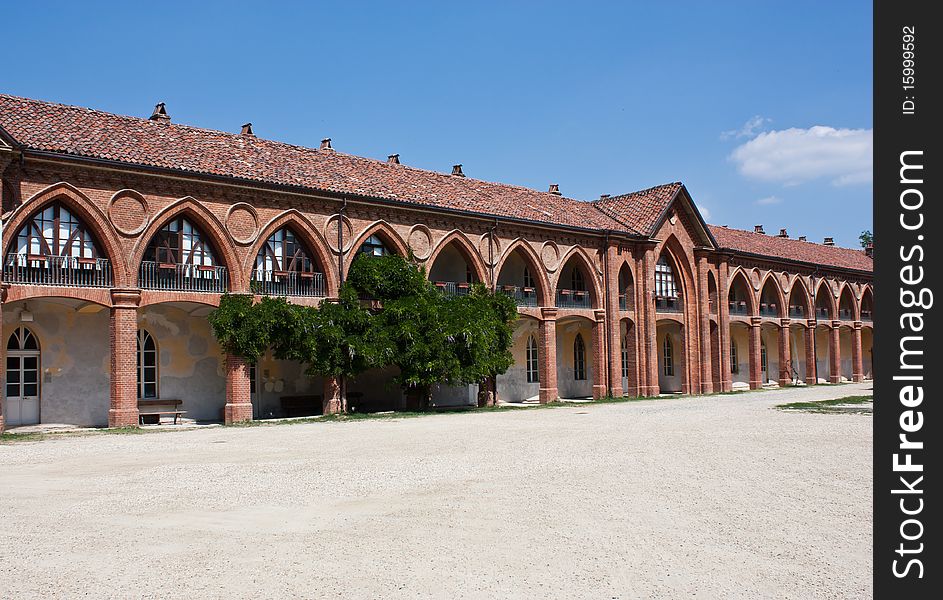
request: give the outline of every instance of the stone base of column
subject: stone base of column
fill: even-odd
[[[763,385],[762,381],[750,381],[749,384],[749,388],[752,390],[761,389]]]
[[[602,385],[593,385],[593,399],[598,400],[606,397],[607,393],[606,386]]]
[[[328,376],[324,381],[323,387],[322,414],[327,415],[332,414],[336,414],[345,412],[345,408],[341,392],[341,388],[339,380]]]
[[[546,404],[555,402],[559,400],[558,391],[556,388],[539,388],[539,404]]]
[[[781,377],[778,381],[779,386],[782,387],[786,387],[792,384],[792,379],[788,378],[789,377],[783,378]]]
[[[708,383],[703,383],[701,386],[701,394],[710,394],[714,393],[714,389],[712,381]]]
[[[862,374],[853,374],[852,378],[853,382],[859,383],[864,381],[864,378]]]
[[[816,385],[818,380],[814,377],[806,377],[804,382],[808,385]]]
[[[656,397],[660,395],[660,388],[657,386],[645,386],[644,389],[645,390],[644,395],[646,397]]]
[[[4,433],[5,427],[5,423],[4,418],[2,415],[2,410],[0,410],[0,434]],[[0,406],[0,409],[2,409],[2,406]]]
[[[829,383],[836,384],[841,382],[841,378],[840,375],[833,375],[835,376],[830,375],[829,378]]]
[[[227,425],[235,423],[250,421],[252,420],[253,411],[253,407],[251,403],[227,403],[224,408],[224,421]]]
[[[136,409],[124,410],[110,409],[108,415],[108,426],[113,428],[116,427],[135,427],[139,425],[139,414]]]

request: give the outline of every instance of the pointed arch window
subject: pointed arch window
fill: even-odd
[[[623,379],[628,379],[629,375],[629,357],[628,340],[627,336],[622,336],[620,342],[621,340],[620,354],[621,352],[621,375]]]
[[[761,361],[761,372],[765,374],[767,372],[768,368],[767,350],[766,346],[765,341],[761,343],[760,357]]]
[[[655,274],[655,286],[656,296],[664,298],[677,298],[679,295],[674,270],[663,254],[656,263]]]
[[[539,382],[539,372],[538,345],[535,336],[531,335],[528,340],[526,355],[526,377],[528,383],[535,383]]]
[[[283,296],[325,296],[324,276],[317,267],[306,247],[290,228],[284,227],[269,236],[257,255],[252,275],[252,290],[256,293]]]
[[[137,336],[138,399],[158,399],[158,355],[158,350],[156,342],[152,335],[146,330],[140,329]]]
[[[673,347],[670,336],[666,336],[663,343],[663,374],[668,377],[674,376],[673,353]]]
[[[184,216],[177,216],[156,233],[147,247],[141,266],[139,282],[141,288],[204,292],[222,292],[227,290],[228,278],[226,267],[217,263],[215,251],[204,234]]]
[[[100,247],[91,231],[82,220],[59,201],[54,201],[38,211],[16,233],[16,242],[4,261],[4,280],[13,283],[94,287],[110,287],[112,282],[110,262],[102,256]]]
[[[524,265],[523,270],[523,278],[522,276],[523,283],[523,287],[532,289],[535,288],[535,285],[532,273],[527,265]]]
[[[739,372],[739,361],[736,343],[732,340],[730,346],[731,373],[735,374]]]
[[[382,240],[375,234],[368,237],[363,243],[360,248],[360,253],[372,256],[383,256],[393,254]]]
[[[585,345],[581,334],[577,333],[574,343],[574,379],[578,381],[586,380],[586,366]]]

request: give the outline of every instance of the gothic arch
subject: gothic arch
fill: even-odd
[[[838,304],[840,310],[842,302],[845,298],[846,293],[850,302],[852,313],[852,320],[860,320],[860,304],[856,298],[851,286],[846,282],[842,282],[839,287]]]
[[[831,286],[829,284],[826,279],[822,278],[816,286],[814,296],[816,309],[818,306],[820,297],[824,294],[828,301],[829,319],[833,320],[837,318],[837,307]],[[815,315],[816,320],[819,315]]]
[[[566,266],[571,260],[575,260],[583,266],[589,279],[590,291],[593,296],[593,308],[601,308],[603,305],[603,298],[599,275],[597,270],[591,258],[581,246],[574,246],[560,259],[558,268],[553,280],[554,297],[556,296],[556,292],[559,288],[560,278]]]
[[[656,248],[656,262],[663,253],[667,253],[672,260],[679,271],[682,293],[685,298],[690,294],[695,294],[695,278],[690,259],[675,234],[671,234],[660,246]]]
[[[295,209],[290,209],[276,217],[260,228],[257,238],[250,247],[250,251],[243,264],[243,272],[247,275],[251,273],[258,254],[269,237],[282,228],[287,226],[301,239],[307,248],[314,256],[323,270],[327,297],[334,297],[338,296],[336,269],[334,257],[328,249],[328,245],[321,234],[304,215]]]
[[[794,293],[799,293],[799,297],[805,312],[805,318],[808,319],[813,318],[814,314],[811,295],[803,279],[799,276],[795,276],[790,287],[788,300],[791,301]]]
[[[476,274],[478,281],[487,285],[490,280],[487,269],[483,260],[478,251],[465,234],[460,231],[455,229],[444,236],[438,243],[426,261],[427,269],[430,273],[435,262],[442,250],[446,248],[449,244],[454,243]]]
[[[784,292],[781,287],[779,280],[771,270],[761,279],[761,283],[759,289],[759,301],[762,302],[763,293],[766,289],[766,286],[771,283],[775,295],[778,311],[778,316],[781,318],[788,316]]]
[[[400,256],[405,258],[408,257],[408,247],[406,243],[402,238],[390,224],[383,220],[379,220],[368,226],[354,241],[346,252],[347,257],[344,268],[346,274],[364,241],[372,235],[378,235],[390,249]]]
[[[532,275],[537,281],[538,302],[539,306],[553,306],[553,286],[550,281],[540,259],[530,245],[521,238],[517,238],[507,246],[495,266],[496,277],[499,278],[508,258],[515,252],[519,251],[524,261],[531,271]]]
[[[725,302],[729,300],[730,294],[738,280],[742,283],[746,292],[748,305],[748,314],[753,315],[757,314],[757,301],[755,295],[755,291],[750,282],[748,277],[739,266],[731,275],[724,299]]]
[[[128,264],[124,258],[125,254],[122,250],[119,238],[102,210],[84,194],[74,186],[66,182],[58,182],[34,194],[17,208],[3,227],[5,232],[14,232],[8,238],[4,246],[2,260],[4,260],[11,246],[16,243],[16,235],[31,217],[54,201],[59,201],[78,217],[93,234],[102,247],[102,251],[111,263],[113,271],[113,286],[118,287],[130,287]]]
[[[209,239],[229,273],[229,280],[233,292],[243,292],[246,279],[242,271],[241,261],[236,256],[234,247],[221,222],[212,212],[191,196],[187,196],[178,200],[166,207],[154,216],[148,226],[138,239],[131,254],[131,265],[135,266],[132,280],[137,286],[138,271],[145,252],[154,235],[176,216],[184,216],[192,221]]]

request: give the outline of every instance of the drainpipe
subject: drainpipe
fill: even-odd
[[[345,280],[344,271],[344,260],[345,258],[343,232],[344,220],[348,203],[346,195],[343,198],[343,203],[339,210],[337,240],[338,246],[338,256],[339,282],[342,286]]]
[[[489,254],[489,267],[491,283],[491,290],[492,292],[496,291],[496,281],[494,269],[495,268],[494,261],[494,242],[498,225],[498,220],[495,216],[494,222],[489,232],[489,246],[488,250]]]
[[[817,349],[816,336],[818,321],[816,303],[816,293],[817,289],[815,279],[818,269],[816,268],[810,278],[812,286],[811,297],[812,311],[812,316],[816,323],[816,327],[812,329],[811,335],[812,337],[812,355],[815,379],[816,386],[819,378],[817,362]]]

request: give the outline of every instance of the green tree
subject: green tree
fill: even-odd
[[[871,230],[863,230],[859,236],[859,241],[862,248],[866,248],[869,244],[873,244],[874,239]]]

